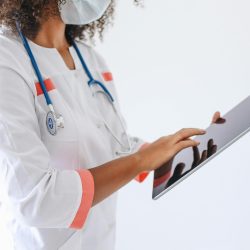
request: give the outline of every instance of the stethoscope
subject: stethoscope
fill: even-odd
[[[49,132],[53,136],[57,135],[58,130],[64,128],[64,120],[63,116],[55,112],[54,106],[52,101],[47,90],[41,73],[35,58],[30,47],[29,43],[27,39],[23,34],[19,23],[17,23],[17,30],[19,34],[23,44],[31,61],[34,70],[37,77],[45,98],[49,110],[46,117],[46,125]],[[132,153],[132,147],[130,139],[125,127],[124,123],[115,105],[115,100],[110,92],[102,82],[95,80],[88,67],[77,45],[73,39],[72,44],[78,56],[84,70],[86,74],[89,79],[87,83],[90,88],[93,89],[93,86],[99,86],[102,91],[97,91],[104,95],[108,100],[114,110],[124,132],[123,136],[124,134],[128,143],[128,146],[124,145],[120,139],[115,135],[107,122],[103,119],[104,124],[112,136],[117,142],[123,150],[115,152],[117,156],[118,155],[124,155]],[[93,96],[95,97],[94,91]]]

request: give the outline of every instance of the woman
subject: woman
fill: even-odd
[[[1,181],[4,194],[3,205],[9,213],[8,222],[13,237],[15,249],[36,250],[42,249],[51,250],[59,249],[114,250],[115,229],[116,191],[135,178],[141,182],[149,172],[156,169],[168,162],[181,150],[188,147],[196,146],[200,143],[190,139],[191,136],[205,134],[204,130],[192,128],[184,129],[168,136],[164,136],[150,144],[136,137],[127,135],[123,118],[120,112],[114,83],[110,72],[104,60],[93,48],[85,44],[82,40],[102,32],[112,17],[115,5],[113,1],[103,0],[76,1],[72,0],[1,0],[0,16],[3,32],[0,38],[0,139]],[[219,116],[218,112],[213,117],[214,122]],[[112,105],[114,100],[115,110]]]

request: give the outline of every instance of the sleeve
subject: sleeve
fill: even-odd
[[[0,66],[0,71],[0,174],[0,178],[4,194],[3,203],[9,208],[12,215],[16,220],[28,226],[43,228],[71,228],[78,229],[82,228],[92,204],[94,193],[94,182],[91,173],[87,170],[58,170],[59,168],[51,164],[49,152],[41,139],[39,125],[35,109],[34,99],[34,95],[28,82],[19,74],[10,68]]]
[[[150,143],[145,141],[141,138],[128,134],[129,138],[129,139],[131,142],[132,148],[133,146],[133,151],[134,153],[143,150],[150,145]],[[138,182],[141,183],[148,177],[149,173],[150,172],[145,171],[141,173],[134,179]],[[123,121],[126,126],[125,126],[127,130],[127,123],[124,117],[122,116]]]
[[[137,181],[140,183],[141,183],[148,177],[149,173],[150,172],[145,171],[141,173],[134,179]],[[149,145],[151,144],[146,142],[140,147],[139,151],[140,150],[143,150],[145,148]]]

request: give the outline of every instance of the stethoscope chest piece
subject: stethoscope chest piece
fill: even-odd
[[[88,84],[91,89],[94,85],[95,86],[99,87],[99,90],[95,91],[92,93],[96,100],[97,93],[102,93],[108,100],[113,108],[115,113],[121,124],[121,126],[124,132],[123,136],[125,135],[127,141],[127,145],[124,145],[123,140],[120,140],[117,135],[113,132],[112,128],[103,118],[103,121],[112,136],[115,140],[121,147],[123,150],[116,152],[120,155],[124,155],[132,153],[132,147],[129,136],[126,131],[126,127],[115,105],[114,99],[112,95],[108,89],[103,83],[99,81],[94,79],[77,45],[73,39],[72,44],[78,56],[83,68],[89,79]],[[49,133],[53,136],[57,135],[59,129],[64,128],[64,120],[62,115],[56,113],[54,109],[53,103],[46,88],[43,78],[35,58],[29,45],[27,38],[23,35],[19,24],[17,22],[17,29],[20,36],[22,40],[24,46],[29,56],[33,67],[38,79],[38,81],[43,92],[48,107],[50,111],[47,113],[46,120],[46,126]],[[100,105],[103,106],[103,104]]]
[[[54,136],[57,134],[58,128],[64,128],[64,121],[62,116],[61,115],[57,116],[51,111],[50,110],[47,114],[46,119],[46,125],[49,133]]]

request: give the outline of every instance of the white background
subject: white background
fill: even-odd
[[[171,134],[183,127],[199,127],[204,128],[208,126],[214,112],[218,110],[225,113],[249,94],[250,66],[250,1],[243,0],[147,0],[145,9],[133,7],[132,0],[119,2],[115,25],[107,34],[104,43],[98,47],[108,62],[115,78],[123,112],[129,125],[130,133],[141,137],[148,141],[152,141],[163,135]],[[154,249],[175,250],[250,250],[249,228],[250,220],[250,135],[247,135],[173,190],[157,201],[151,201],[152,183],[152,174],[144,184],[131,183],[120,192],[118,215],[117,250],[150,250]],[[0,241],[6,240],[5,232],[0,232]]]
[[[224,113],[250,94],[250,2],[246,0],[146,0],[144,9],[133,7],[132,0],[119,2],[115,25],[107,34],[104,43],[98,48],[106,58],[115,78],[123,112],[129,125],[130,133],[152,141],[163,135],[175,132],[183,127],[199,127],[204,128],[208,126],[214,112],[218,110]],[[249,230],[250,226],[250,135],[247,135],[173,190],[157,201],[151,201],[152,183],[152,176],[143,184],[131,183],[120,192],[118,211],[118,223],[117,250],[150,250],[154,249],[175,250],[250,250]]]

